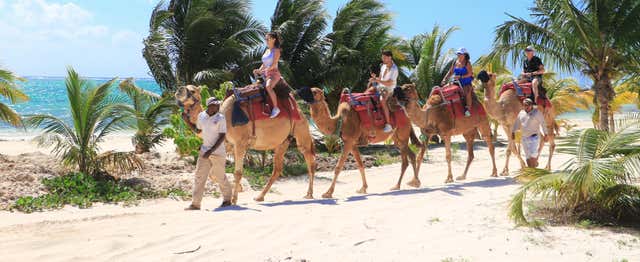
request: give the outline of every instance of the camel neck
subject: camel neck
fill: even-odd
[[[311,117],[322,134],[326,135],[330,135],[335,133],[338,121],[338,117],[332,117],[329,110],[328,105],[325,101],[321,101],[310,105],[310,111]]]
[[[417,100],[412,100],[410,101],[409,101],[406,108],[407,113],[409,117],[413,123],[421,128],[426,128],[427,126],[427,111],[421,109],[417,102]]]

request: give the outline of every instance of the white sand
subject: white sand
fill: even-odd
[[[256,203],[251,199],[258,194],[253,191],[241,193],[238,207],[214,210],[221,200],[207,197],[203,203],[204,211],[183,212],[188,202],[167,199],[146,201],[135,207],[126,208],[112,205],[98,205],[86,210],[69,207],[58,211],[29,214],[0,212],[0,260],[5,261],[272,261],[305,259],[312,261],[440,261],[449,257],[456,261],[616,261],[625,258],[631,261],[640,261],[640,236],[639,232],[602,229],[583,229],[572,227],[548,227],[541,231],[529,228],[516,227],[507,217],[508,201],[519,186],[507,178],[488,178],[490,161],[485,147],[479,147],[467,181],[445,185],[446,166],[442,147],[430,151],[431,161],[423,165],[421,173],[422,188],[409,190],[403,183],[403,190],[391,192],[387,190],[396,182],[400,164],[368,169],[369,195],[359,195],[354,192],[360,187],[359,171],[342,172],[333,200],[302,200],[306,187],[306,178],[281,180],[275,184],[265,203]],[[331,172],[317,173],[314,196],[318,198],[329,187]],[[460,150],[454,169],[454,177],[462,172],[466,153]],[[504,161],[504,146],[497,149],[498,167],[500,172]],[[569,157],[560,154],[553,163],[555,169]],[[6,154],[5,142],[0,142],[0,153]],[[517,161],[512,161],[511,170],[517,170]],[[403,182],[408,182],[413,173],[409,172]],[[191,253],[176,253],[198,249]],[[545,151],[542,164],[546,164]]]

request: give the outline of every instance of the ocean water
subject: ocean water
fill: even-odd
[[[30,98],[29,102],[14,104],[9,104],[6,99],[0,97],[0,102],[4,103],[22,115],[39,114],[48,114],[62,119],[67,122],[70,122],[69,104],[66,92],[65,82],[63,77],[26,77],[27,81],[21,84],[22,89]],[[39,131],[31,130],[17,129],[4,123],[0,122],[0,139],[8,140],[21,139],[32,137]],[[161,91],[157,84],[153,79],[135,79],[136,85],[142,88],[160,95]],[[98,85],[107,82],[111,78],[86,78],[93,84]],[[116,85],[112,87],[116,95],[120,93]]]

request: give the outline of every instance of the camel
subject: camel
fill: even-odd
[[[291,120],[285,117],[255,121],[255,133],[252,123],[234,127],[231,122],[232,109],[236,99],[234,95],[225,98],[219,110],[226,117],[227,129],[226,138],[227,148],[232,148],[235,161],[234,177],[235,181],[231,203],[237,204],[238,192],[243,191],[240,183],[243,172],[243,160],[248,149],[261,150],[275,150],[273,159],[274,165],[272,175],[262,191],[254,200],[259,202],[263,201],[266,194],[270,189],[272,185],[282,173],[284,156],[289,146],[291,137],[295,138],[298,150],[303,154],[308,170],[309,181],[307,193],[304,198],[313,199],[313,187],[315,168],[315,150],[313,140],[310,134],[309,125],[305,117],[298,120]],[[203,110],[200,101],[200,88],[192,85],[188,85],[179,88],[175,93],[175,97],[188,115],[190,122],[195,123],[198,114]]]
[[[505,176],[509,175],[509,162],[512,151],[515,152],[522,168],[526,168],[526,164],[516,147],[517,142],[512,139],[511,134],[513,131],[513,126],[516,120],[518,114],[523,108],[522,103],[518,97],[515,90],[511,89],[507,90],[501,94],[496,101],[496,75],[492,73],[488,73],[485,71],[479,73],[478,78],[482,83],[485,91],[485,102],[489,115],[500,123],[508,139],[508,144],[507,148],[505,165],[501,175]],[[555,148],[555,132],[556,128],[555,119],[555,111],[551,108],[542,108],[542,112],[544,116],[547,127],[547,131],[549,146],[549,158],[545,168],[550,171],[551,165],[551,161]],[[539,149],[541,151],[546,141],[542,140]],[[488,77],[483,76],[486,73]]]
[[[342,120],[340,127],[340,133],[343,143],[342,152],[337,165],[335,168],[333,180],[329,188],[322,196],[324,198],[332,198],[338,176],[343,168],[346,159],[351,152],[357,163],[362,181],[362,187],[355,192],[366,195],[368,186],[366,181],[365,170],[358,148],[358,144],[361,139],[375,133],[375,138],[370,139],[368,143],[377,143],[385,141],[391,137],[396,147],[400,150],[402,162],[400,175],[398,181],[390,190],[396,190],[400,189],[400,185],[404,174],[409,164],[409,159],[414,173],[414,178],[406,184],[413,187],[419,187],[421,183],[418,177],[419,172],[417,168],[415,155],[408,146],[409,140],[414,144],[422,146],[416,136],[412,134],[412,128],[410,124],[403,126],[399,126],[390,133],[384,133],[382,127],[375,128],[375,130],[364,130],[361,126],[360,119],[357,112],[346,102],[339,104],[336,116],[331,116],[327,102],[326,102],[323,90],[318,88],[311,88],[310,91],[313,96],[306,99],[310,106],[310,111],[311,117],[316,124],[321,133],[328,135],[335,133],[339,125],[338,121]]]
[[[487,143],[493,166],[491,177],[497,177],[497,170],[495,162],[494,148],[489,122],[487,116],[475,115],[467,117],[454,118],[440,95],[435,94],[430,96],[424,109],[419,106],[418,101],[419,98],[415,84],[406,84],[401,87],[403,97],[398,99],[405,104],[405,109],[411,121],[420,128],[428,137],[429,142],[432,136],[439,135],[444,142],[446,151],[446,157],[448,168],[448,173],[445,183],[449,183],[453,182],[451,163],[452,158],[451,153],[451,137],[457,135],[463,135],[465,139],[468,153],[467,162],[463,174],[455,179],[462,180],[466,179],[470,164],[474,158],[473,146],[474,140],[478,132]],[[482,106],[474,95],[473,107]],[[418,161],[421,162],[425,148],[418,157]]]

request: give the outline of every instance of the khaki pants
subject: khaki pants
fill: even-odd
[[[231,186],[225,174],[225,162],[226,160],[224,156],[214,155],[212,154],[208,159],[201,156],[198,158],[195,176],[192,205],[200,207],[203,196],[206,182],[208,177],[213,181],[217,181],[223,196],[224,201],[229,201],[231,198]]]

